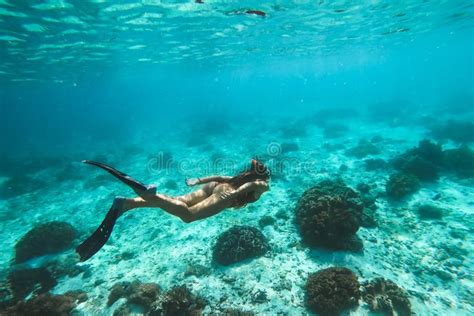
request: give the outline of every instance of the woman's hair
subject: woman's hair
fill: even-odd
[[[260,162],[253,158],[251,163],[250,168],[240,173],[229,180],[228,183],[232,185],[235,189],[246,183],[251,182],[258,180],[267,181],[270,177],[270,172],[268,168],[264,164]],[[241,207],[248,203],[255,202],[256,200],[255,196],[252,191],[238,198],[238,203],[240,207]]]

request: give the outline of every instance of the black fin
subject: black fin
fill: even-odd
[[[99,251],[105,244],[109,238],[111,234],[116,221],[120,214],[120,208],[116,207],[114,203],[104,219],[101,224],[95,232],[81,244],[76,248],[76,252],[79,254],[81,262],[86,261]]]
[[[108,165],[98,162],[88,160],[84,160],[81,162],[88,164],[96,166],[106,171],[127,185],[133,189],[136,194],[144,198],[148,196],[156,194],[156,186],[152,185],[146,185],[140,182],[128,175]]]

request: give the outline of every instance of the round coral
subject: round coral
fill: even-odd
[[[158,298],[160,293],[160,289],[158,285],[154,283],[142,283],[138,281],[133,281],[132,283],[126,282],[120,282],[113,285],[109,294],[107,305],[110,306],[114,303],[121,298],[127,298],[127,304],[133,304],[141,307],[145,311],[149,311],[152,305]]]
[[[386,184],[386,192],[388,196],[394,199],[401,199],[409,195],[414,193],[419,190],[420,186],[420,182],[419,182],[418,178],[413,175],[404,173],[396,173],[392,174]]]
[[[162,316],[185,315],[201,315],[202,310],[204,309],[207,304],[207,301],[199,295],[194,295],[186,286],[182,285],[183,286],[177,286],[171,289],[163,296],[156,302],[149,314],[151,316],[159,315]]]
[[[393,282],[382,278],[377,278],[369,282],[363,284],[363,294],[362,292],[363,299],[369,306],[372,311],[384,313],[386,315],[394,315],[394,311],[398,315],[403,316],[407,316],[411,315],[411,305],[406,292]]]
[[[301,197],[296,208],[296,219],[303,241],[312,246],[320,246],[332,249],[347,249],[360,248],[360,245],[354,246],[354,239],[356,233],[359,229],[364,207],[359,195],[340,180],[324,180],[305,192]]]
[[[32,258],[61,251],[70,247],[73,241],[76,237],[77,233],[73,226],[65,222],[53,221],[36,226],[28,232],[27,232],[15,246],[15,252],[16,254],[15,259],[16,263],[22,263]]]
[[[305,287],[305,301],[308,308],[319,315],[337,315],[342,311],[357,305],[360,298],[359,282],[356,275],[349,269],[341,267],[331,267],[309,275]]]
[[[218,238],[213,251],[213,257],[216,262],[225,265],[229,265],[246,259],[258,257],[264,255],[270,248],[265,236],[256,228],[248,226],[234,226],[220,235]]]

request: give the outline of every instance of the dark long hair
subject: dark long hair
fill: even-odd
[[[270,177],[270,172],[268,168],[264,164],[260,162],[255,159],[252,159],[250,167],[246,170],[238,174],[229,180],[228,183],[232,185],[236,189],[245,183],[252,182],[257,180],[268,181]],[[239,207],[241,207],[248,203],[255,202],[256,200],[255,196],[252,191],[237,198],[237,203]]]

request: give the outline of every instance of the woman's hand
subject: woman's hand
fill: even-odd
[[[235,193],[235,190],[231,190],[233,191],[228,191],[222,192],[219,194],[219,198],[222,200],[224,200],[231,199]]]
[[[198,184],[199,184],[200,180],[199,178],[189,178],[191,179],[186,179],[186,182],[187,186],[194,186]]]

